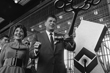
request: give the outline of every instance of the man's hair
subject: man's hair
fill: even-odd
[[[54,15],[49,15],[46,20],[50,17],[55,18],[57,21],[57,17]]]
[[[1,39],[3,39],[5,37],[9,39],[9,36],[5,34],[6,35],[2,35]]]

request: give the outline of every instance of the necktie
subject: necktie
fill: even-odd
[[[54,34],[50,33],[50,38],[52,47],[54,50],[54,43],[53,36],[52,35]]]

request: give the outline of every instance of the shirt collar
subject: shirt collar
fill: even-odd
[[[47,35],[50,41],[50,32],[46,30]],[[52,34],[54,40],[54,32],[52,32],[53,36]]]
[[[46,30],[46,32],[48,35],[49,37],[50,33],[50,32]],[[54,32],[51,32],[53,35],[54,37]]]

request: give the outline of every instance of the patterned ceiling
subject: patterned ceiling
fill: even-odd
[[[81,20],[83,19],[84,20],[92,21],[93,22],[100,23],[104,25],[107,25],[107,27],[110,27],[110,16],[109,12],[110,6],[109,8],[110,5],[108,0],[102,0],[97,6],[93,6],[88,10],[84,11],[80,11],[77,17],[75,24],[75,26],[78,26],[79,25]],[[56,15],[58,19],[57,27],[56,28],[56,32],[63,33],[67,33],[68,29],[69,29],[71,24],[72,24],[72,19],[74,18],[74,14],[71,12],[67,13],[63,11],[60,12],[56,14]],[[35,25],[31,27],[31,28],[33,32],[33,28],[35,31],[41,31],[45,29],[44,22],[43,20],[42,22],[40,22]]]
[[[37,32],[45,30],[44,22],[47,16],[51,14],[55,14],[57,16],[58,20],[56,30],[56,32],[63,33],[64,33],[64,34],[68,32],[68,30],[70,27],[72,23],[72,19],[74,18],[74,14],[71,12],[67,12],[69,13],[62,11],[64,10],[60,10],[56,9],[53,3],[49,3],[48,5],[42,6],[43,7],[39,10],[38,10],[31,14],[31,17],[30,15],[25,18],[25,19],[19,21],[24,24],[25,24],[28,30],[28,35],[30,35],[34,33],[35,32]],[[85,11],[81,11],[79,12],[77,17],[76,19],[75,26],[78,26],[79,25],[81,20],[83,20],[81,19],[91,21],[93,22],[100,23],[107,26],[109,29],[110,25],[110,9],[109,11],[110,7],[110,0],[101,0],[100,4],[99,4],[95,6],[93,6],[89,9]]]

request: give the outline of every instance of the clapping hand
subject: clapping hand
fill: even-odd
[[[64,41],[67,42],[71,43],[71,46],[74,42],[75,44],[74,39],[76,36],[75,34],[74,34],[70,36],[67,34],[64,36]]]
[[[41,43],[37,41],[36,41],[34,45],[34,52],[35,56],[37,56],[39,51],[39,49],[41,45]]]

